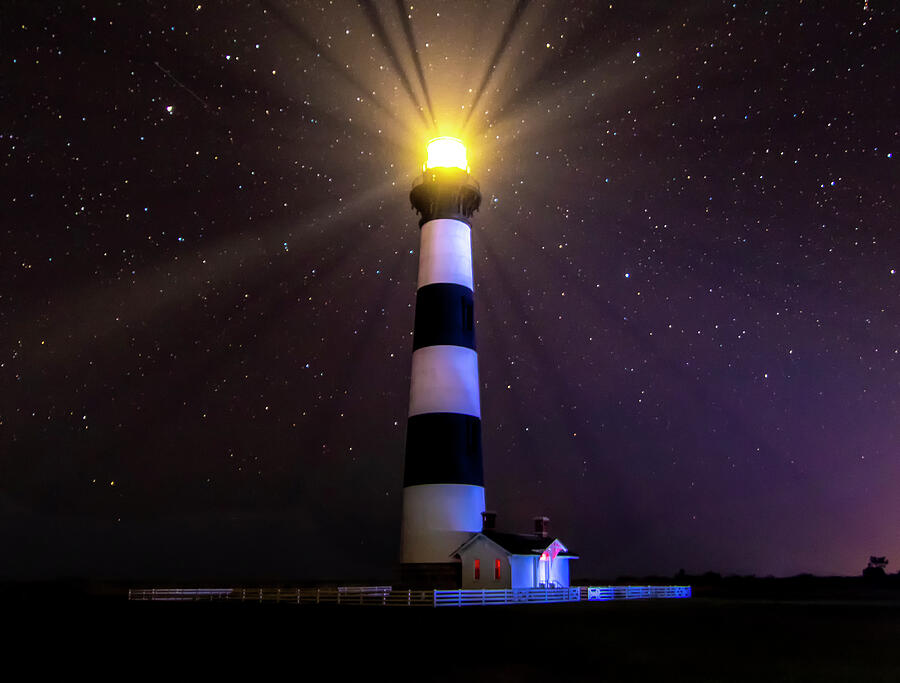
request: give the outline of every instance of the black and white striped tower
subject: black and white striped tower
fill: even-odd
[[[412,206],[420,215],[420,242],[409,409],[405,461],[401,543],[402,575],[405,583],[430,588],[457,583],[459,569],[450,554],[474,533],[480,531],[485,507],[481,442],[481,418],[477,359],[474,328],[471,217],[482,201],[478,183],[469,175],[465,147],[459,140],[443,137],[430,141],[424,172],[409,194]]]

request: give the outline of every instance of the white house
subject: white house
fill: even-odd
[[[516,534],[499,532],[488,528],[474,534],[453,552],[453,556],[461,562],[461,588],[466,589],[509,589],[569,586],[569,561],[576,558],[559,539],[551,538],[546,532],[546,518],[536,518],[536,534]]]

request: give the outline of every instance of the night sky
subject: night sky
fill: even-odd
[[[473,230],[486,492],[501,529],[525,532],[535,514],[549,515],[554,534],[581,556],[572,574],[586,576],[677,572],[858,574],[871,553],[900,559],[900,235],[897,224],[899,6],[894,2],[370,2],[49,2],[12,1],[0,7],[0,144],[3,163],[0,285],[0,578],[249,576],[262,578],[391,577],[397,559],[419,228],[407,194],[423,162],[425,141],[439,133],[463,136],[484,197]]]

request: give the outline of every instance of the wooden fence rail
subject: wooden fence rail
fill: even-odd
[[[591,587],[581,587],[581,600],[595,601],[639,599],[658,599],[691,598],[691,586],[613,586]]]
[[[523,604],[644,599],[691,598],[691,586],[588,586],[565,588],[541,588],[500,590],[395,590],[388,586],[370,586],[365,587],[309,588],[174,588],[129,589],[129,600],[142,601],[210,601],[279,602],[310,605],[319,604],[378,606],[455,606]]]

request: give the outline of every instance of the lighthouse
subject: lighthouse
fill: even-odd
[[[405,584],[427,588],[459,586],[460,563],[453,552],[482,527],[482,513],[485,509],[481,440],[481,416],[474,322],[474,290],[471,237],[471,217],[482,201],[478,184],[469,174],[465,145],[455,138],[442,137],[429,141],[423,173],[409,194],[412,206],[420,216],[420,241],[409,406],[405,457],[401,531],[401,576]]]

